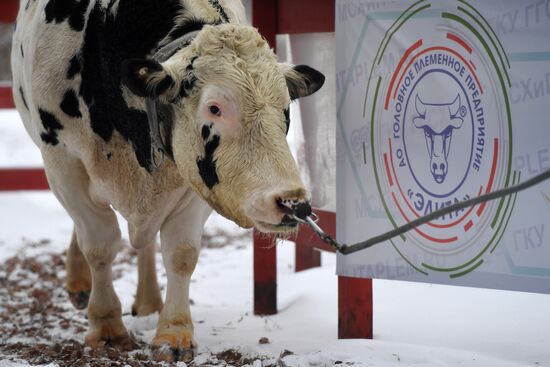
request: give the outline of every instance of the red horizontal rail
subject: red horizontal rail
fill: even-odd
[[[334,32],[335,28],[335,0],[278,0],[278,34],[285,34],[310,33],[319,32]]]
[[[2,168],[0,171],[0,191],[13,191],[36,190],[49,190],[49,186],[47,180],[44,169],[40,168]]]
[[[291,34],[321,32],[334,32],[335,28],[335,0],[254,0],[252,6],[253,24],[268,41],[273,48],[275,45],[275,38],[276,34]]]

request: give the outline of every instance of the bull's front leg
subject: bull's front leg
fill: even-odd
[[[161,228],[161,242],[162,254],[167,276],[167,288],[165,304],[160,314],[156,335],[153,341],[156,360],[170,362],[181,361],[188,362],[192,360],[194,355],[194,350],[197,346],[193,334],[193,326],[190,309],[189,298],[189,289],[191,277],[197,263],[200,249],[200,240],[204,223],[210,211],[203,202],[195,198],[188,206],[171,216]]]

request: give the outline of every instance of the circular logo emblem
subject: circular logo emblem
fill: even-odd
[[[366,105],[370,107],[369,121],[371,136],[373,167],[379,193],[388,217],[395,227],[453,204],[512,184],[520,179],[511,171],[511,154],[512,138],[508,91],[510,84],[508,73],[509,66],[504,49],[489,25],[474,8],[467,4],[455,10],[439,12],[435,15],[421,17],[422,12],[429,12],[432,4],[428,2],[418,2],[402,14],[386,34],[379,47],[367,89]],[[481,265],[487,255],[494,250],[512,209],[510,197],[451,213],[407,233],[393,242],[400,255],[419,272],[426,274],[433,272],[450,273],[451,277],[463,276]],[[392,73],[383,72],[381,65],[385,52],[401,55]],[[405,45],[399,33],[412,41]],[[418,257],[418,247],[424,255]]]

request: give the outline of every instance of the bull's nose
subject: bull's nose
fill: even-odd
[[[284,189],[274,190],[270,192],[259,192],[251,196],[245,207],[245,211],[247,215],[255,224],[255,226],[263,232],[283,232],[295,227],[298,225],[298,220],[306,217],[312,214],[308,192],[302,187],[297,186]]]
[[[291,200],[277,199],[277,205],[283,214],[284,213],[286,215],[295,216],[303,220],[312,214],[312,210],[311,206],[309,202],[305,200]]]

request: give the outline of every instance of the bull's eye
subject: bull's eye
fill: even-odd
[[[209,111],[211,114],[216,116],[219,117],[221,116],[221,111],[219,107],[215,105],[212,105],[208,107]]]

